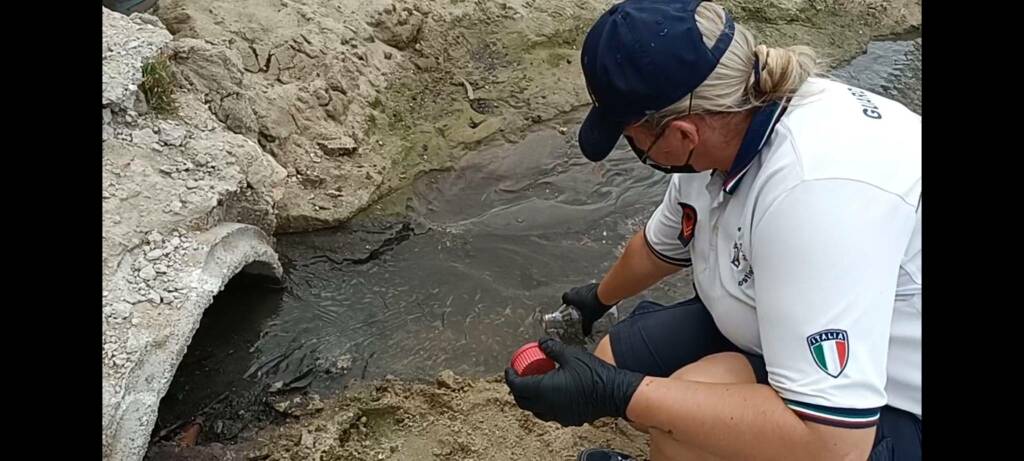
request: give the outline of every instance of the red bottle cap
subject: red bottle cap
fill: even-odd
[[[546,373],[554,369],[556,365],[554,361],[547,357],[540,348],[538,342],[534,341],[526,344],[519,348],[512,357],[511,366],[520,376],[537,375]]]

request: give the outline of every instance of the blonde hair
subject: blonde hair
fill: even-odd
[[[643,123],[659,127],[679,117],[692,113],[721,113],[738,112],[757,107],[795,95],[807,79],[819,73],[821,67],[813,50],[805,46],[774,48],[757,43],[752,31],[736,22],[733,41],[714,70],[698,88],[672,105],[645,118]],[[720,5],[703,1],[696,10],[696,21],[706,46],[711,47],[724,29],[726,12]],[[760,75],[755,74],[755,62],[760,66]]]

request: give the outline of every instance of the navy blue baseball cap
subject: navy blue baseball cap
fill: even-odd
[[[601,161],[611,152],[626,127],[677,102],[700,86],[715,68],[733,40],[735,28],[732,18],[726,13],[725,27],[712,47],[706,47],[694,15],[701,0],[627,0],[613,6],[598,18],[587,34],[582,47],[581,62],[585,80],[593,105],[579,131],[579,144],[584,155],[591,161]]]

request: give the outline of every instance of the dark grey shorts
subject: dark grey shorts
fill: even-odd
[[[769,384],[765,363],[761,356],[744,352],[721,334],[710,314],[700,299],[696,297],[676,304],[663,305],[648,301],[640,301],[629,316],[613,326],[610,332],[612,353],[617,366],[651,376],[667,377],[677,370],[708,355],[724,352],[737,352],[743,354],[751,364],[758,383]],[[912,414],[886,405],[882,410],[876,430],[875,446],[870,457],[870,461],[907,460],[917,460],[921,458],[921,420]]]

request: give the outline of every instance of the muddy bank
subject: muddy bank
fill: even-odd
[[[188,459],[193,460],[379,460],[386,459],[409,460],[438,459],[479,460],[538,459],[575,459],[575,454],[584,448],[596,446],[610,447],[638,455],[646,452],[647,436],[619,421],[603,420],[591,425],[575,428],[563,428],[554,423],[545,423],[518,409],[500,378],[468,380],[446,371],[439,374],[434,383],[418,384],[388,380],[361,385],[349,392],[345,399],[322,402],[315,398],[297,400],[292,411],[304,417],[290,424],[261,430],[251,441],[233,445],[213,444],[199,447],[183,448],[171,443],[153,446],[146,458],[151,461]]]
[[[335,226],[424,171],[451,166],[466,153],[492,141],[517,141],[527,127],[569,112],[588,102],[579,70],[577,45],[593,20],[613,2],[606,0],[539,2],[532,0],[471,1],[465,0],[390,1],[244,0],[170,0],[163,2],[158,14],[175,37],[170,46],[183,89],[204,100],[210,111],[231,130],[254,141],[289,172],[276,205],[278,232],[299,232]],[[758,32],[768,44],[811,44],[832,62],[842,62],[860,53],[871,38],[901,32],[920,24],[920,0],[735,0],[722,2],[738,19]]]

